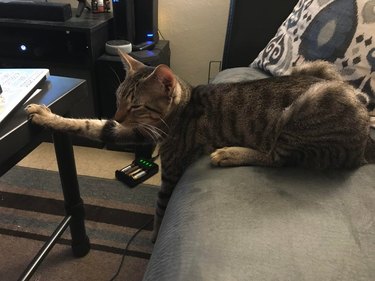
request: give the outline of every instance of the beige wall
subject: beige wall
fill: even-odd
[[[213,61],[222,60],[222,56],[229,8],[229,0],[159,0],[159,29],[165,38],[170,40],[171,48],[171,66],[174,71],[183,78],[193,84],[207,83],[209,61]]]
[[[221,61],[222,57],[229,7],[229,0],[159,0],[159,29],[165,39],[170,41],[171,53],[171,68],[182,78],[195,85],[207,82],[209,65],[209,61]],[[55,2],[71,3],[72,7],[77,7],[77,0],[49,0]]]

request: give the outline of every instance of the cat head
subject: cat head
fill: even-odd
[[[153,136],[154,141],[156,136],[160,137],[160,130],[165,131],[166,121],[171,113],[180,105],[182,92],[180,82],[169,67],[165,65],[160,65],[154,68],[145,65],[125,53],[120,52],[119,54],[126,70],[126,78],[119,86],[116,93],[117,103],[117,110],[114,119],[124,126],[136,128],[145,136]]]

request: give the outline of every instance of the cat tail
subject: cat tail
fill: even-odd
[[[293,67],[290,71],[290,75],[307,75],[326,80],[344,81],[341,75],[338,71],[336,67],[332,64],[326,61],[321,60],[317,60],[315,61],[307,61],[297,66]]]

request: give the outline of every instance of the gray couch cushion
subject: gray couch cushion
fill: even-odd
[[[221,83],[231,83],[245,81],[250,80],[254,80],[271,77],[263,71],[259,69],[252,67],[235,67],[237,68],[232,68],[224,70],[218,73],[215,77],[215,78],[210,82],[214,84]]]
[[[208,157],[204,157],[190,167],[183,177],[172,195],[144,280],[187,281],[212,280],[216,281],[241,280],[312,280],[337,280],[344,281],[375,280],[375,165],[368,165],[352,171],[336,171],[320,172],[289,168],[280,169],[256,167],[216,168],[211,167]]]

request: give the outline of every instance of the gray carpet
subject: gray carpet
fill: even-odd
[[[81,196],[85,203],[86,219],[86,230],[91,242],[91,251],[87,256],[78,259],[73,257],[70,248],[70,235],[68,229],[31,279],[33,280],[109,280],[116,272],[126,245],[131,236],[143,225],[152,219],[158,187],[144,184],[131,189],[116,180],[112,180],[83,176],[79,176]],[[0,272],[1,280],[15,281],[62,219],[64,215],[64,208],[58,173],[49,171],[19,167],[15,167],[6,174],[0,178],[0,246],[4,254],[0,259]],[[126,256],[120,274],[116,280],[125,280],[136,281],[141,280],[153,247],[150,241],[152,224],[145,228],[132,243]]]

